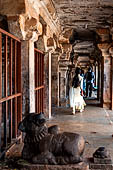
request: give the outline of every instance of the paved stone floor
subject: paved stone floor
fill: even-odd
[[[99,103],[95,100],[87,100],[87,105],[82,113],[79,112],[75,114],[77,115],[72,115],[72,109],[70,108],[63,108],[65,107],[59,108],[53,108],[52,111],[52,117],[51,119],[47,121],[48,126],[56,124],[59,125],[60,129],[60,132],[66,131],[71,132],[75,132],[80,134],[83,135],[86,141],[86,144],[84,154],[84,158],[88,158],[93,156],[92,155],[97,148],[101,146],[105,146],[109,151],[113,161],[113,136],[112,138],[113,130],[113,111],[107,110],[103,108],[99,107]],[[8,153],[9,157],[11,156],[12,157],[13,155],[18,157],[19,156],[21,155],[22,147],[23,149],[23,144],[21,143],[22,144],[17,144],[10,150],[12,151]]]
[[[84,157],[86,158],[88,157],[92,157],[92,155],[97,148],[101,146],[105,146],[109,151],[113,161],[113,136],[112,138],[113,130],[113,111],[107,110],[103,108],[101,108],[96,100],[87,100],[87,105],[82,113],[79,112],[75,114],[77,115],[72,115],[72,109],[70,108],[63,108],[65,107],[59,108],[53,108],[52,111],[52,116],[51,120],[48,120],[48,124],[49,126],[55,124],[59,125],[60,127],[60,132],[66,131],[71,132],[76,132],[84,136],[84,137],[86,141],[86,145],[84,153]]]

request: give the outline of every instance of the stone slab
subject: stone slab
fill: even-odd
[[[94,170],[94,169],[99,170],[112,170],[113,169],[113,165],[111,164],[96,164],[92,163],[89,165],[89,169]]]
[[[64,165],[46,165],[32,164],[26,164],[24,163],[25,164],[20,164],[19,167],[19,169],[24,170],[89,170],[89,165],[85,163],[81,162],[83,163],[76,164]]]
[[[105,159],[99,158],[94,158],[94,163],[99,164],[112,164],[112,161],[110,157],[108,158],[103,158]]]

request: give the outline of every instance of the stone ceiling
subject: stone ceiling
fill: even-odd
[[[113,0],[53,0],[54,5],[56,9],[58,17],[59,17],[61,26],[62,26],[62,29],[65,28],[69,27],[74,28],[88,28],[92,30],[93,28],[93,30],[98,27],[109,27],[109,26],[113,20]]]
[[[89,62],[88,57],[92,54],[93,54],[95,49],[96,33],[96,29],[101,28],[109,28],[113,22],[113,0],[52,0],[58,16],[60,23],[62,31],[63,33],[65,30],[72,29],[73,31],[72,35],[70,38],[70,43],[73,44],[73,49],[74,53],[78,54],[79,57],[78,60],[80,63],[80,65],[82,65],[86,64],[86,60],[89,65]]]

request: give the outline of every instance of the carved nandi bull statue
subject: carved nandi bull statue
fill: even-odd
[[[33,163],[42,164],[73,164],[78,163],[82,161],[82,155],[84,150],[85,144],[84,138],[78,134],[74,133],[65,132],[61,133],[56,133],[57,131],[57,126],[55,126],[48,128],[47,127],[45,124],[46,120],[43,113],[38,114],[34,113],[29,113],[19,124],[18,129],[26,133],[26,135],[24,139],[24,146],[22,152],[22,158],[29,161]],[[50,134],[49,131],[53,132],[53,134]]]

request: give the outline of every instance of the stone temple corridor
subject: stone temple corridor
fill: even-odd
[[[5,165],[5,158],[14,158],[12,163],[18,158],[23,158],[21,152],[25,142],[28,144],[25,155],[32,158],[37,154],[35,149],[38,148],[39,157],[41,153],[39,145],[43,138],[49,136],[48,129],[44,124],[45,120],[42,115],[46,117],[48,126],[56,124],[60,127],[60,132],[76,132],[82,135],[85,139],[84,163],[88,162],[96,149],[100,147],[105,147],[110,152],[111,160],[108,153],[108,159],[106,158],[104,163],[96,160],[99,165],[81,166],[77,169],[77,165],[69,168],[72,170],[86,170],[90,169],[113,170],[113,162],[110,162],[113,157],[113,0],[0,0],[0,162],[0,168],[3,169],[2,165]],[[60,144],[61,150],[60,155],[65,163],[71,163],[81,161],[80,154],[83,154],[84,139],[78,135],[70,133],[66,136],[58,133],[66,139]],[[72,81],[77,68],[82,71],[84,84],[82,87],[82,78],[79,83],[79,98],[77,95],[76,100],[81,99],[83,105],[83,96],[87,104],[83,113],[81,107],[81,113],[72,114],[72,108],[69,108],[70,91],[75,90]],[[74,148],[77,154],[73,156],[72,151],[68,152],[64,147],[64,142],[71,138],[74,138],[74,142],[79,144]],[[30,170],[41,170],[45,169],[52,170],[63,170],[70,167],[57,166],[55,168],[47,166],[43,167],[30,167],[25,169]],[[90,67],[93,73],[93,82],[88,83],[88,77],[92,76],[87,74]],[[57,165],[59,162],[59,152],[55,154],[56,158],[52,152],[51,156]],[[26,129],[23,124],[23,129],[19,129],[20,125],[28,115],[29,122],[25,123]],[[69,153],[65,160],[65,153]],[[81,100],[77,102],[79,107]],[[73,113],[75,113],[75,107],[73,107]],[[79,139],[83,139],[81,145]],[[32,148],[34,153],[30,155]],[[26,136],[24,132],[30,133]],[[29,144],[33,141],[33,146]],[[27,142],[23,140],[27,138]],[[47,156],[47,161],[50,161]],[[30,128],[32,124],[33,128]],[[36,133],[34,132],[35,127]]]

